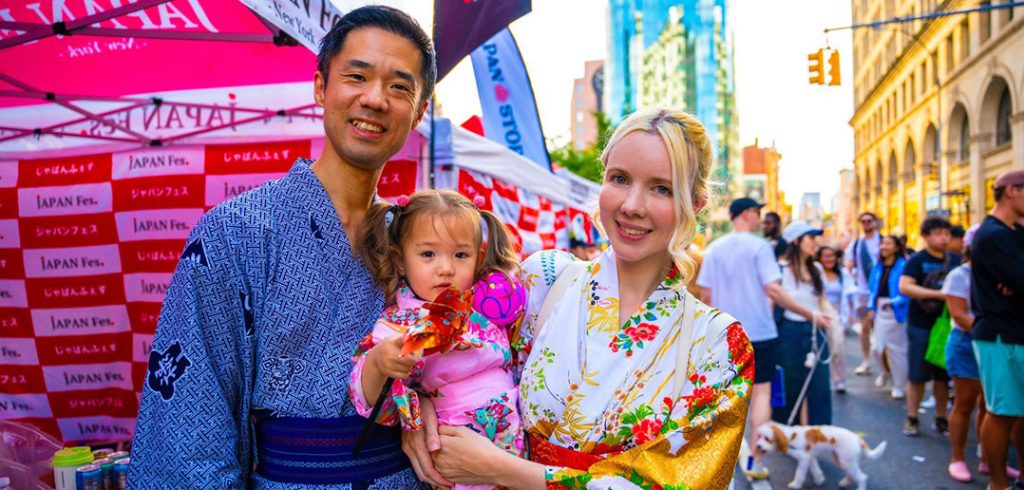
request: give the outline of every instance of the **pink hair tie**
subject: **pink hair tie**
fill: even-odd
[[[402,208],[406,207],[409,204],[410,200],[408,196],[405,195],[401,195],[396,198],[396,205]]]
[[[477,194],[473,199],[473,203],[475,207],[479,210],[483,208],[486,203],[486,199],[481,195]]]

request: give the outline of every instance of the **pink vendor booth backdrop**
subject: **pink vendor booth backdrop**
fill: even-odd
[[[19,33],[0,29],[0,419],[31,423],[67,443],[124,441],[131,438],[161,302],[189,231],[205,210],[285,172],[298,156],[317,156],[323,144],[320,111],[312,104],[311,78],[316,58],[304,47],[278,47],[266,42],[276,33],[238,2],[177,0],[140,2],[153,5],[119,18],[86,23],[98,28],[177,31],[236,35],[236,41],[215,43],[135,37],[49,36],[15,47],[1,46]],[[456,126],[441,141],[448,152],[430,179],[426,155],[430,126],[424,122],[385,170],[378,189],[388,199],[432,185],[454,188],[471,198],[478,195],[512,228],[525,253],[568,245],[569,230],[590,235],[589,211],[598,187],[572,176],[555,177],[518,155]],[[59,19],[50,2],[18,3],[4,12],[18,22],[52,23]],[[67,22],[115,8],[114,1],[67,2],[59,17]],[[245,35],[263,36],[265,42],[243,41]]]

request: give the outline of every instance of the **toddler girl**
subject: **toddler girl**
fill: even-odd
[[[490,438],[497,446],[518,457],[523,451],[523,436],[517,408],[517,390],[510,369],[512,359],[506,327],[518,320],[525,302],[525,290],[512,278],[519,264],[503,224],[490,212],[479,210],[475,204],[454,191],[427,190],[399,200],[399,204],[376,203],[368,214],[359,252],[375,281],[384,290],[389,304],[355,354],[349,394],[361,416],[368,416],[388,376],[396,379],[375,422],[388,425],[400,423],[405,430],[420,430],[419,396],[430,396],[441,425],[465,425]],[[454,337],[437,336],[423,355],[400,352],[410,339],[422,339],[436,329],[454,326]]]

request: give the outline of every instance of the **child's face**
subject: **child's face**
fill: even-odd
[[[467,220],[452,216],[445,217],[425,217],[413,223],[409,235],[405,239],[401,250],[402,254],[398,266],[413,291],[419,298],[430,301],[435,299],[441,292],[450,287],[463,291],[469,289],[472,285],[480,255],[477,236],[478,232]]]

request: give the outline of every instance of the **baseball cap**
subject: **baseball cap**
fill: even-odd
[[[750,208],[760,208],[765,205],[750,198],[744,197],[733,200],[729,207],[730,219],[733,219],[743,212]]]
[[[805,234],[818,235],[823,235],[823,230],[811,226],[807,223],[803,221],[795,221],[786,226],[782,233],[783,240],[787,243],[792,243]]]
[[[995,189],[1011,186],[1017,186],[1024,185],[1024,170],[1012,170],[1003,173],[997,178],[992,187]]]

